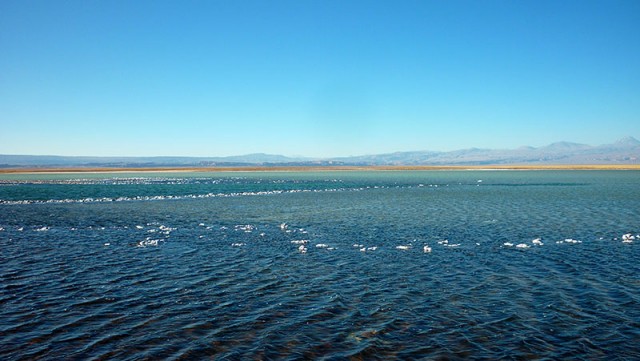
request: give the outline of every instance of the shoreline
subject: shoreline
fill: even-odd
[[[61,167],[41,168],[6,168],[0,169],[0,174],[42,174],[69,173],[166,173],[209,172],[310,172],[333,171],[434,171],[497,170],[640,170],[640,164],[626,164],[614,165],[585,164],[581,165],[471,165],[405,166],[298,166],[271,166],[267,167],[261,166],[233,167],[134,167],[130,168],[122,167],[71,167],[65,168]]]

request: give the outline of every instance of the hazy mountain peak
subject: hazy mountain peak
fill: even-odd
[[[590,146],[583,144],[564,141],[559,141],[561,142],[555,142],[543,148],[549,149],[560,150],[569,150],[576,149],[587,148]]]
[[[529,151],[535,150],[535,148],[531,146],[521,146],[517,148],[516,149],[516,150]]]
[[[615,145],[626,146],[640,146],[640,141],[635,138],[631,136],[627,136],[618,140],[614,143]]]

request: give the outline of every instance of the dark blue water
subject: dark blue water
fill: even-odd
[[[28,175],[3,175],[0,180],[0,360],[117,359],[331,359],[640,359],[640,172],[628,171],[491,171],[414,172],[220,173]]]

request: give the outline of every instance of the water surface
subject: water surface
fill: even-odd
[[[397,171],[391,172],[316,172],[0,175],[0,358],[10,360],[47,359],[319,359],[464,359],[469,358],[640,359],[640,288],[638,239],[629,239],[640,233],[640,171]]]

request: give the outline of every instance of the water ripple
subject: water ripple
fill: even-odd
[[[0,205],[0,340],[0,358],[9,360],[104,359],[470,359],[639,359],[640,321],[639,239],[625,244],[622,235],[640,233],[637,219],[640,195],[639,178],[616,174],[612,179],[592,174],[572,180],[549,174],[518,175],[483,173],[482,186],[477,185],[478,174],[455,173],[440,180],[429,172],[400,176],[377,174],[333,181],[333,175],[287,182],[261,177],[217,181],[206,178],[121,179],[108,181],[76,180],[54,186],[123,187],[231,187],[226,194],[254,193],[259,196],[192,197],[186,192],[152,202],[82,202]],[[14,184],[2,189],[25,189],[48,184]],[[298,251],[302,239],[307,253]]]

